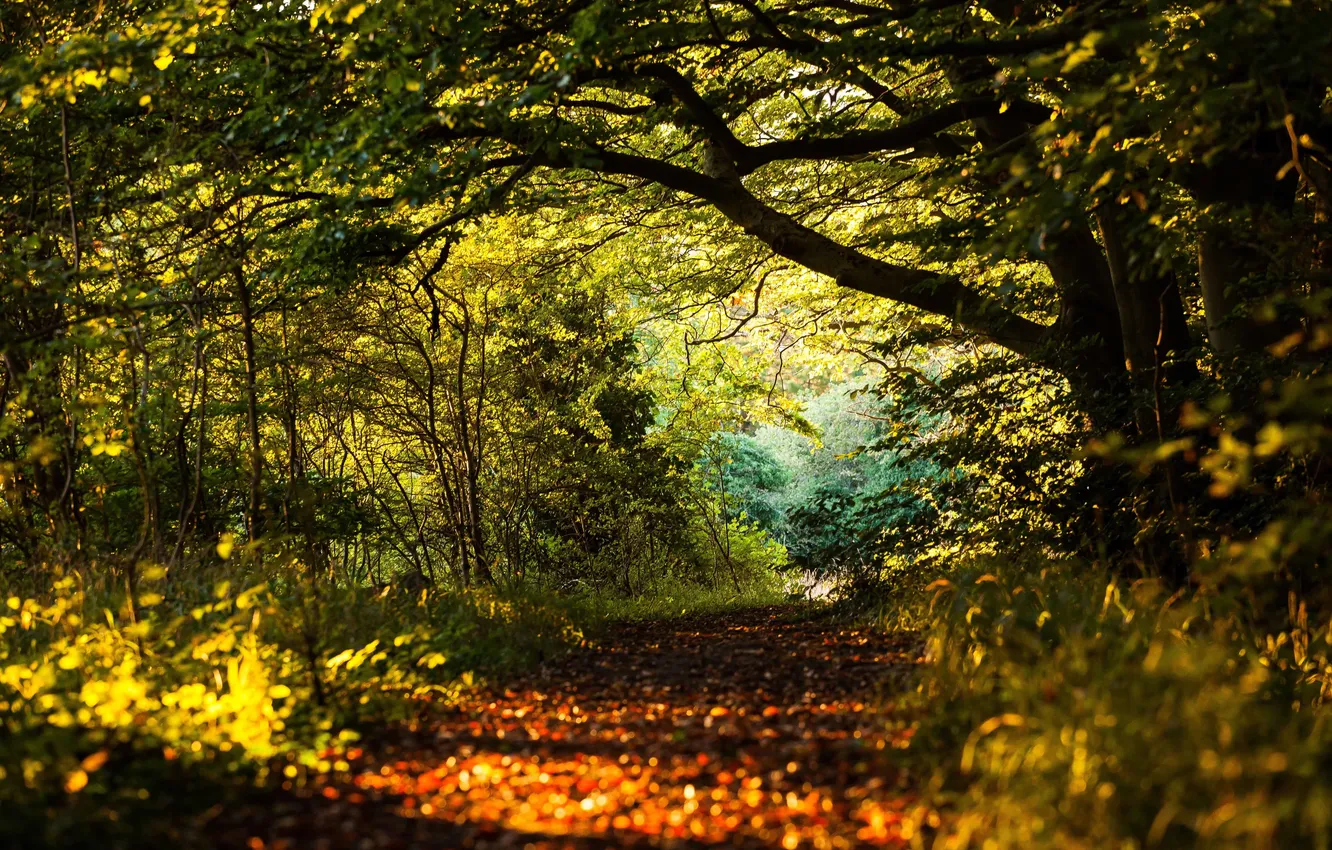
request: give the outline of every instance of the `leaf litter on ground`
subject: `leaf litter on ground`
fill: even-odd
[[[791,610],[778,607],[670,621],[616,625],[603,639],[514,680],[470,693],[447,710],[429,709],[414,726],[373,735],[347,751],[328,754],[345,767],[292,788],[278,800],[220,813],[208,832],[224,844],[266,850],[306,848],[555,848],[668,847],[839,848],[901,846],[920,817],[920,805],[910,792],[910,777],[894,764],[894,751],[909,742],[910,728],[890,723],[885,705],[920,653],[917,638],[791,618]]]

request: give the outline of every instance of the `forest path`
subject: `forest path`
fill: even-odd
[[[919,648],[915,639],[792,619],[796,609],[770,608],[675,621],[618,625],[601,640],[494,690],[476,692],[417,732],[366,743],[348,771],[269,810],[263,830],[247,840],[252,848],[573,848],[729,846],[763,848],[895,846],[901,843],[901,814],[911,803],[902,774],[893,767],[894,743],[880,699],[898,689]]]

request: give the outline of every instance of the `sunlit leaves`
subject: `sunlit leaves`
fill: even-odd
[[[1327,629],[1311,625],[1304,603],[1291,594],[1286,625],[1268,632],[1216,607],[1216,601],[1171,592],[1153,578],[1127,584],[1098,570],[1073,570],[1041,560],[1025,567],[1009,559],[976,563],[939,590],[930,615],[932,665],[925,671],[918,698],[923,718],[916,741],[922,748],[966,734],[954,766],[969,774],[955,812],[945,818],[945,829],[958,836],[973,835],[996,847],[1057,847],[1068,836],[1106,846],[1161,838],[1170,829],[1169,846],[1190,846],[1214,818],[1234,814],[1232,840],[1241,846],[1261,844],[1280,834],[1295,844],[1326,835],[1326,825],[1284,815],[1327,793],[1321,779],[1295,780],[1289,773],[1297,763],[1322,760],[1330,745],[1316,708],[1329,694],[1324,657],[1329,650]],[[1270,701],[1272,693],[1297,694],[1294,703]],[[1168,753],[1151,747],[1165,738],[1174,742]],[[1150,750],[1151,771],[1140,769]],[[1284,789],[1273,797],[1273,781]],[[976,576],[986,566],[997,572]]]

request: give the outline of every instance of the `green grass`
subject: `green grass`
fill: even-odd
[[[584,621],[592,624],[627,621],[663,621],[702,615],[713,615],[752,608],[791,603],[790,595],[776,587],[762,586],[737,592],[732,588],[712,588],[683,584],[668,590],[659,590],[645,595],[630,597],[608,594],[590,594],[576,598],[575,602],[583,613]]]

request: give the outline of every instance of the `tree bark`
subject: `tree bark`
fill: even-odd
[[[1258,352],[1286,335],[1281,325],[1274,323],[1262,323],[1244,309],[1258,300],[1244,290],[1253,283],[1252,276],[1264,273],[1267,265],[1258,252],[1242,243],[1242,238],[1232,230],[1216,225],[1204,227],[1198,235],[1198,267],[1209,340],[1214,350],[1220,355],[1228,357],[1247,352]]]
[[[251,292],[242,266],[237,262],[233,269],[234,277],[241,308],[242,332],[244,351],[244,387],[246,402],[248,436],[250,444],[249,463],[249,486],[246,513],[247,536],[250,541],[258,540],[263,534],[263,520],[261,508],[261,491],[263,471],[263,457],[260,436],[256,381],[256,360],[254,336],[254,319]]]
[[[1121,327],[1125,368],[1134,376],[1154,376],[1156,363],[1168,360],[1173,354],[1187,350],[1192,344],[1178,284],[1174,276],[1162,273],[1142,261],[1151,253],[1141,242],[1140,234],[1133,232],[1133,214],[1121,209],[1103,207],[1095,213],[1108,261],[1115,306]],[[1196,377],[1196,367],[1190,362],[1180,369],[1166,371],[1178,380]]]
[[[1277,292],[1268,277],[1273,265],[1262,249],[1264,244],[1282,236],[1279,222],[1289,219],[1299,182],[1293,173],[1281,180],[1273,179],[1290,157],[1284,136],[1269,131],[1256,135],[1250,149],[1219,158],[1209,165],[1193,167],[1181,177],[1201,205],[1204,218],[1198,237],[1198,268],[1209,340],[1215,352],[1223,358],[1258,353],[1293,330],[1281,322],[1261,322],[1251,311]]]
[[[1171,356],[1190,348],[1189,333],[1176,279],[1141,261],[1151,253],[1141,240],[1141,230],[1134,231],[1134,212],[1103,206],[1096,215],[1107,254],[1123,336],[1124,361],[1130,378],[1134,421],[1139,441],[1164,443],[1176,434],[1179,406],[1164,393],[1166,382],[1183,383],[1197,378],[1196,365],[1189,359],[1170,364]],[[1137,547],[1147,562],[1153,564],[1166,579],[1179,586],[1186,581],[1190,565],[1194,560],[1194,531],[1189,506],[1193,493],[1176,456],[1165,460],[1133,503],[1142,528],[1154,527],[1154,517],[1171,516],[1174,533],[1158,534],[1156,540],[1140,539]]]

